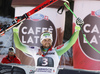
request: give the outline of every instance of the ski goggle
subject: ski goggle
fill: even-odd
[[[9,48],[9,52],[14,52],[14,49],[13,48]]]

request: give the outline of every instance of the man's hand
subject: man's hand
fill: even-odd
[[[82,19],[78,17],[76,20],[76,24],[80,26],[81,26],[85,23],[84,22]]]

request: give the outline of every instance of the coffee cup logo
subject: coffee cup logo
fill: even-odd
[[[40,40],[40,36],[42,32],[47,31],[51,32],[53,36],[53,45],[55,45],[56,39],[56,29],[54,25],[48,18],[48,17],[41,14],[34,14],[36,15],[32,15],[30,18],[29,17],[27,21],[26,19],[20,27],[19,32],[19,37],[22,43],[30,46],[39,46],[40,48],[41,45]]]
[[[84,18],[84,22],[85,22],[82,28],[87,39],[91,45],[99,51],[99,52],[95,51],[94,49],[90,47],[83,36],[81,31],[80,30],[79,36],[79,40],[80,46],[84,54],[88,57],[95,60],[100,60],[100,53],[99,54],[100,51],[100,17],[94,16],[90,14],[88,15]]]

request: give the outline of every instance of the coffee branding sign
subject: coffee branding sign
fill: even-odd
[[[94,49],[89,46],[87,42],[83,36],[81,30],[79,36],[79,41],[81,48],[85,55],[92,59],[99,60],[100,60],[100,54],[99,54],[100,50],[100,10],[99,10],[95,12],[94,11],[90,12],[92,13],[88,15],[84,18],[84,22],[85,22],[82,28],[83,28],[84,33],[87,39],[92,46],[96,48],[97,51],[98,49],[99,52],[95,51]]]
[[[19,35],[20,41],[24,44],[31,46],[41,46],[40,40],[40,36],[42,32],[47,31],[51,32],[53,35],[53,45],[55,45],[56,39],[56,35],[57,35],[55,26],[53,25],[55,24],[51,23],[53,22],[48,19],[48,16],[45,16],[41,14],[35,14],[33,15],[29,18],[28,19],[27,21],[26,19],[20,27],[19,31]]]

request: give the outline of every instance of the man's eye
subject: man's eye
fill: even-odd
[[[51,39],[47,40],[50,41],[51,41]]]

